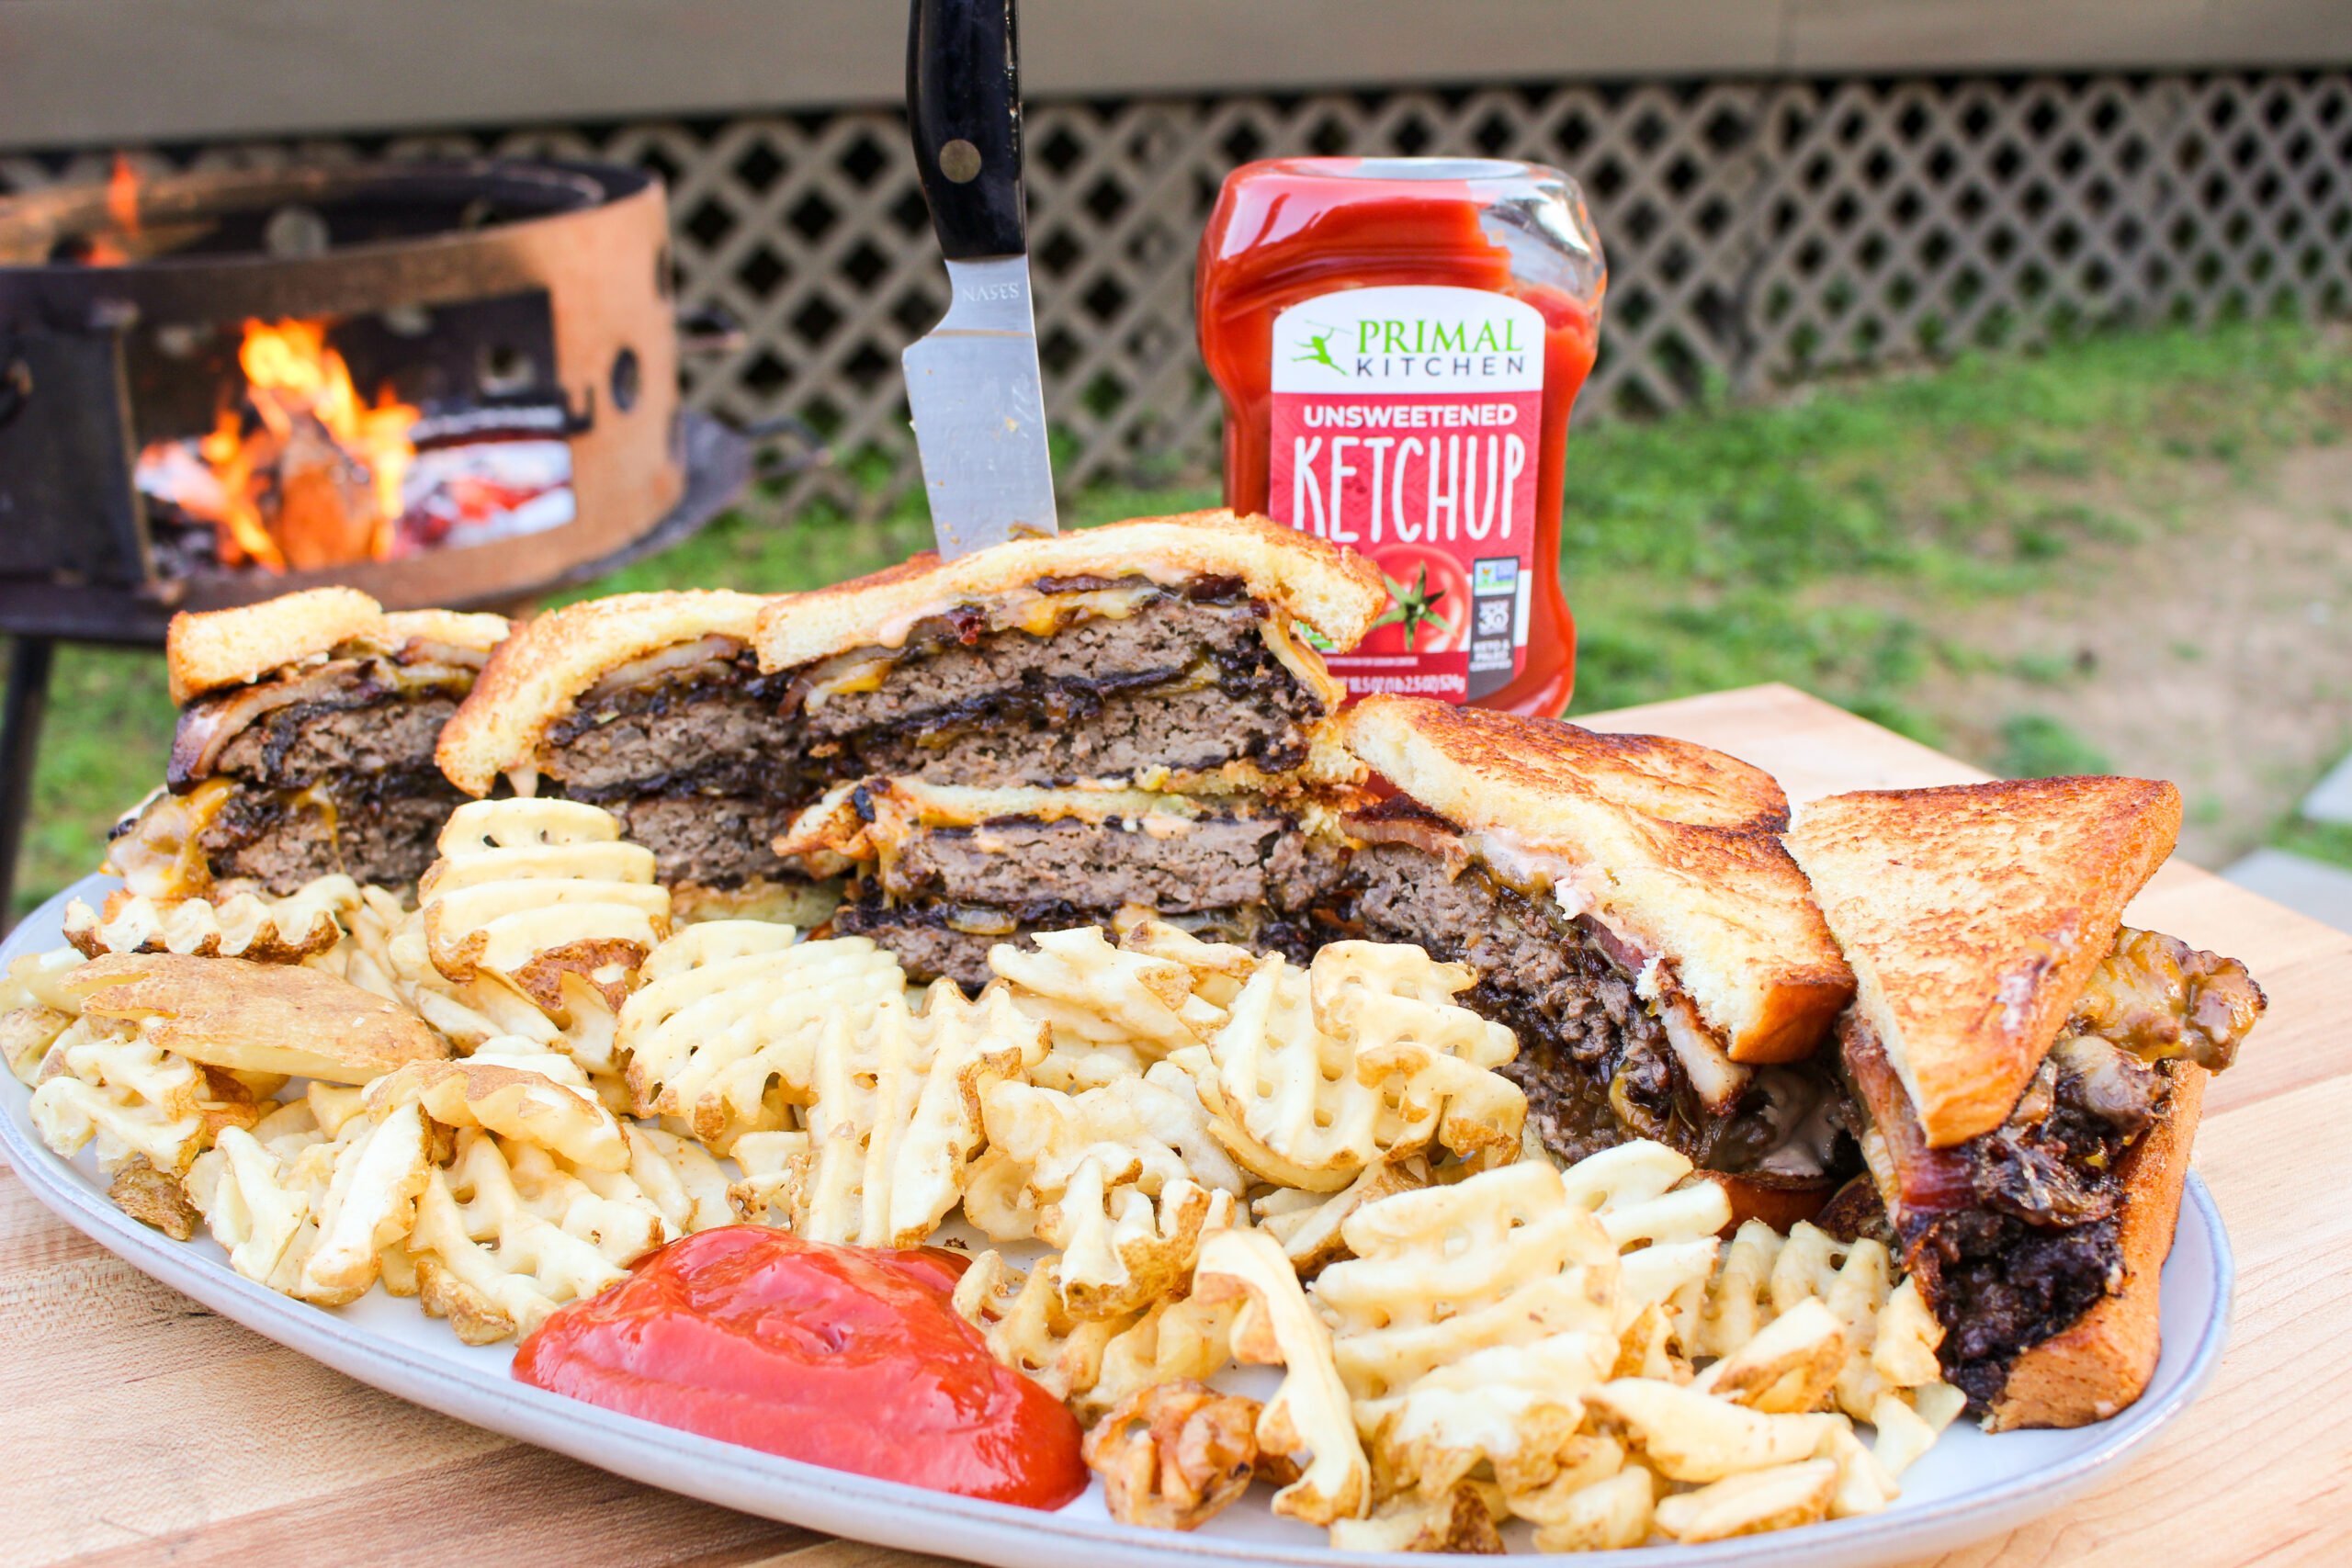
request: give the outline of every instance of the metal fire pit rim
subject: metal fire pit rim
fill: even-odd
[[[322,255],[295,257],[252,254],[181,256],[166,254],[127,263],[7,261],[6,247],[19,225],[28,240],[83,231],[62,220],[66,213],[107,211],[107,186],[88,184],[55,186],[0,199],[0,272],[44,283],[76,277],[125,279],[158,274],[198,274],[304,266],[405,255],[453,243],[460,246],[487,243],[515,230],[557,221],[624,201],[659,185],[659,176],[642,168],[582,160],[499,158],[399,160],[266,169],[201,169],[158,175],[140,186],[141,220],[167,222],[178,217],[236,209],[248,204],[218,197],[251,196],[253,206],[324,197],[343,188],[503,182],[546,196],[570,194],[574,199],[473,231],[459,230],[337,247]],[[185,196],[185,204],[162,198]]]

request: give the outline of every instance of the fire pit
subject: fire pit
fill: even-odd
[[[650,175],[605,166],[480,164],[198,174],[44,193],[0,207],[0,628],[28,634],[145,641],[179,608],[217,607],[330,580],[363,588],[390,606],[492,603],[596,567],[659,528],[687,497],[697,443],[679,406],[662,193]],[[746,464],[738,442],[729,468],[738,483]]]
[[[724,507],[749,477],[749,446],[738,434],[681,409],[664,196],[652,175],[612,166],[487,162],[208,172],[48,191],[0,205],[0,631],[16,637],[0,781],[0,880],[11,864],[51,639],[158,642],[174,611],[221,607],[327,581],[358,586],[390,607],[501,604],[601,572],[693,531]]]

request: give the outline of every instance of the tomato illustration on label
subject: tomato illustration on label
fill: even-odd
[[[1284,309],[1273,321],[1269,510],[1276,520],[1361,552],[1382,571],[1390,601],[1360,647],[1327,660],[1352,694],[1397,691],[1464,702],[1501,687],[1525,669],[1546,333],[1543,316],[1521,299],[1472,288],[1408,286],[1343,289]]]
[[[1430,654],[1453,652],[1464,649],[1471,598],[1471,578],[1453,555],[1433,546],[1393,545],[1370,553],[1383,578],[1390,601],[1356,651],[1365,654]]]

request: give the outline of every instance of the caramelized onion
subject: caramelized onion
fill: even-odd
[[[720,678],[732,672],[733,665],[745,648],[740,639],[721,634],[715,634],[655,651],[616,667],[606,672],[582,696],[583,702],[621,691],[632,690],[667,681],[705,677]]]
[[[1366,844],[1401,844],[1429,855],[1445,865],[1450,875],[1457,874],[1468,863],[1468,852],[1461,838],[1447,821],[1417,808],[1408,810],[1388,809],[1405,797],[1397,796],[1371,810],[1353,814],[1342,819],[1344,831]]]
[[[274,710],[323,695],[363,667],[363,660],[343,658],[292,676],[244,685],[198,698],[181,712],[166,773],[175,793],[211,774],[223,750],[238,735]]]

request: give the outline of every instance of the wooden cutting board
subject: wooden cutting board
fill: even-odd
[[[649,1489],[405,1404],[264,1340],[146,1278],[53,1218],[0,1166],[0,1562],[19,1564],[132,1562],[489,1562],[509,1568],[538,1563],[908,1565],[923,1560],[750,1517]],[[2352,940],[2183,865],[2164,871],[2134,907],[2133,919],[2248,961],[2273,1003],[2238,1066],[2213,1082],[2195,1159],[2227,1220],[2240,1267],[2235,1326],[2216,1382],[2198,1404],[2101,1493],[1947,1562],[2190,1566],[2352,1562]],[[1773,685],[1669,703],[1588,719],[1594,727],[1683,735],[1771,769],[1797,799],[1849,788],[1919,786],[1982,777],[1963,765],[1786,687]]]

